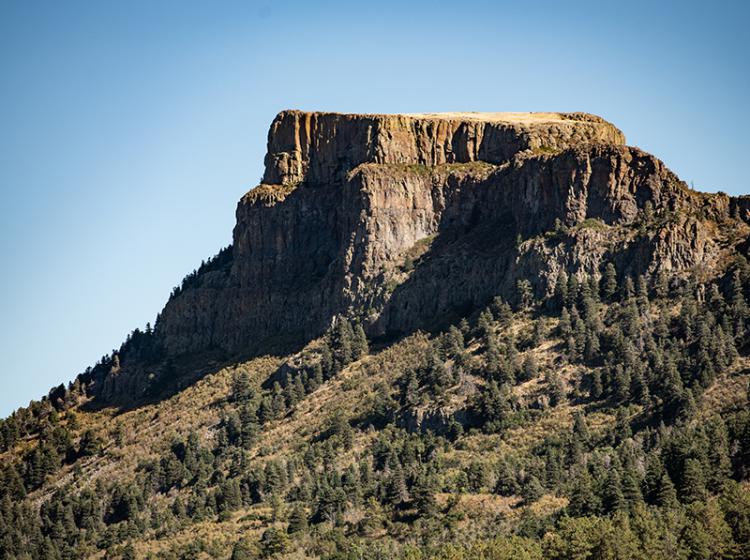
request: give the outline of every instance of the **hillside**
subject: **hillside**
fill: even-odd
[[[271,123],[263,181],[239,201],[232,244],[183,279],[152,326],[134,332],[116,353],[0,423],[0,558],[242,558],[411,559],[746,558],[750,556],[750,356],[750,198],[693,192],[657,158],[627,144],[620,129],[586,113],[357,115],[284,111]]]

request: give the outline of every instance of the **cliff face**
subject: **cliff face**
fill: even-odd
[[[681,274],[699,268],[713,275],[746,230],[727,224],[734,217],[747,220],[748,200],[692,192],[655,157],[626,145],[622,132],[601,118],[579,113],[397,115],[347,115],[290,111],[279,114],[270,127],[264,183],[246,194],[238,203],[232,253],[225,266],[208,269],[167,304],[156,327],[156,336],[169,357],[216,348],[227,353],[256,353],[319,336],[339,313],[358,317],[372,337],[436,327],[500,294],[513,299],[517,280],[528,278],[538,296],[550,293],[561,268],[573,274],[598,276],[606,262],[614,261],[621,274]]]
[[[581,113],[460,113],[401,115],[350,115],[331,113],[308,113],[297,111],[286,111],[279,114],[272,124],[269,134],[264,182],[274,184],[305,182],[309,184],[327,184],[345,181],[347,173],[362,163],[435,165],[480,161],[501,164],[523,150],[558,150],[585,143],[598,142],[624,145],[625,137],[617,128],[598,117]]]

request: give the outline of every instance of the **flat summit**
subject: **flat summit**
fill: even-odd
[[[344,162],[350,168],[362,163],[394,163],[434,165],[480,161],[496,164],[506,161],[518,152],[529,150],[555,150],[593,142],[625,144],[625,137],[616,127],[599,117],[583,113],[445,113],[386,115],[370,115],[285,111],[277,116],[270,128],[264,183],[280,183],[298,181],[337,181],[335,174]]]

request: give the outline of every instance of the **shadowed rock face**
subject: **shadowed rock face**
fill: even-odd
[[[598,276],[606,262],[614,261],[621,274],[683,274],[698,267],[710,275],[718,272],[723,256],[735,250],[737,225],[748,219],[748,200],[692,192],[655,157],[624,144],[622,132],[599,117],[580,113],[399,115],[349,115],[288,111],[280,113],[270,127],[264,183],[246,194],[238,204],[230,259],[220,267],[210,267],[167,303],[156,326],[156,337],[170,357],[214,348],[226,353],[257,353],[304,342],[323,333],[337,314],[351,314],[360,319],[372,337],[438,327],[500,294],[513,299],[517,280],[528,278],[539,297],[551,292],[561,269],[573,274]],[[550,236],[557,221],[570,231]],[[649,220],[649,228],[636,226]]]

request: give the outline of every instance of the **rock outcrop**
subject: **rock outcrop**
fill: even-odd
[[[215,266],[208,266],[167,303],[156,326],[155,336],[168,357],[209,350],[251,354],[299,344],[323,333],[337,314],[357,316],[371,336],[402,334],[419,328],[434,329],[483,304],[496,295],[513,298],[518,279],[529,279],[538,296],[551,293],[560,270],[573,274],[598,276],[606,262],[614,261],[622,274],[652,274],[663,271],[675,277],[700,267],[713,275],[722,264],[722,251],[732,251],[740,228],[725,224],[737,218],[747,220],[748,200],[693,192],[653,156],[626,145],[622,132],[599,117],[581,113],[377,115],[352,115],[284,111],[271,123],[263,184],[247,193],[238,204],[231,253]]]
[[[356,115],[283,111],[273,122],[269,133],[264,182],[274,184],[305,182],[309,184],[326,184],[344,181],[347,173],[362,163],[435,165],[480,161],[497,164],[507,161],[517,153],[527,150],[557,150],[592,142],[625,144],[625,137],[617,128],[599,117],[582,113],[448,113],[401,115]]]

